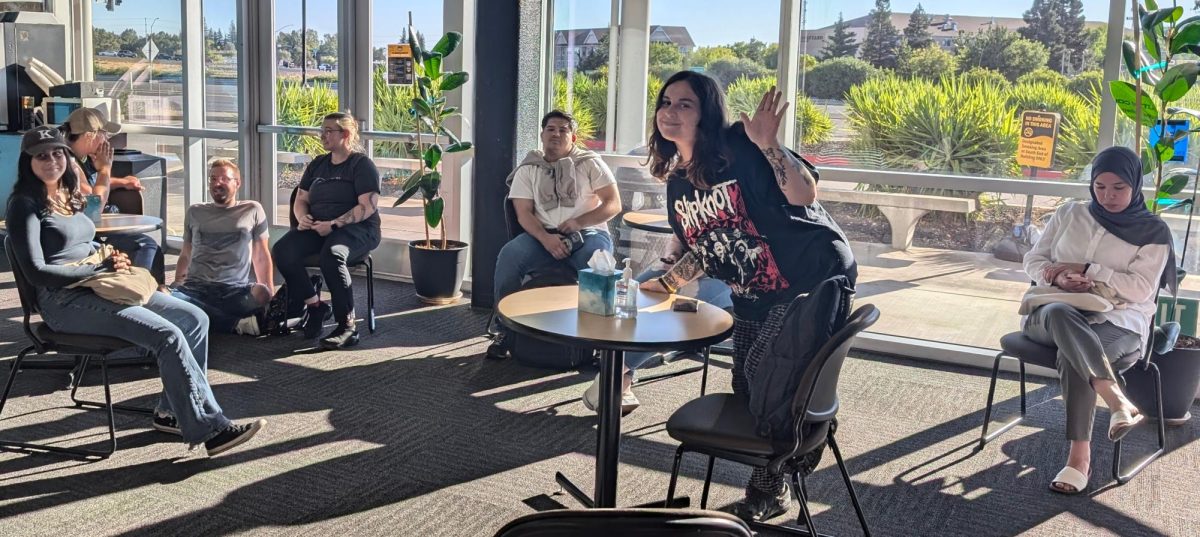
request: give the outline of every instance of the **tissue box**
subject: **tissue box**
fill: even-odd
[[[614,316],[616,311],[616,284],[621,278],[621,273],[605,274],[596,273],[591,267],[578,272],[579,289],[578,310],[604,316]]]

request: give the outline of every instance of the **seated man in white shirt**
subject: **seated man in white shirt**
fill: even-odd
[[[494,280],[494,297],[496,301],[518,290],[525,276],[556,263],[563,263],[576,270],[584,268],[595,251],[602,249],[612,252],[613,245],[606,223],[621,211],[621,201],[613,174],[596,153],[575,147],[575,118],[564,112],[556,110],[546,113],[541,122],[542,150],[531,151],[508,178],[509,196],[523,232],[504,246],[498,255]],[[509,354],[505,330],[501,329],[487,353],[490,358],[503,358]]]
[[[235,163],[227,160],[214,160],[209,169],[209,191],[211,202],[192,205],[185,214],[183,244],[177,263],[176,275],[172,291],[173,296],[197,305],[209,315],[211,331],[258,335],[264,331],[266,308],[272,296],[274,268],[269,247],[268,224],[264,209],[257,201],[236,199],[241,182],[240,171]]]

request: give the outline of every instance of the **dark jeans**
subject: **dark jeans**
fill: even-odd
[[[351,276],[347,263],[364,258],[380,244],[381,234],[378,226],[365,223],[359,223],[335,230],[324,238],[315,231],[291,229],[272,247],[272,256],[289,289],[289,299],[300,302],[313,297],[316,293],[304,265],[304,259],[317,253],[320,269],[331,295],[335,319],[341,322],[349,320],[354,310]]]
[[[187,282],[180,287],[172,290],[172,296],[193,304],[201,308],[209,317],[211,330],[217,332],[232,333],[240,320],[263,310],[266,304],[260,303],[254,296],[252,290],[256,284],[233,285],[209,282]]]

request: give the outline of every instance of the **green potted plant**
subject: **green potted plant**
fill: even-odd
[[[1173,0],[1171,7],[1159,7],[1155,0],[1144,0],[1144,4],[1135,4],[1136,18],[1133,41],[1123,42],[1123,62],[1133,82],[1117,80],[1110,83],[1113,98],[1121,112],[1134,121],[1135,150],[1141,150],[1145,174],[1153,173],[1156,196],[1147,202],[1151,211],[1157,213],[1177,209],[1187,209],[1189,235],[1195,207],[1196,187],[1194,179],[1191,198],[1175,199],[1187,186],[1191,174],[1189,170],[1178,168],[1167,170],[1166,165],[1174,156],[1175,142],[1200,130],[1200,112],[1171,106],[1182,99],[1195,86],[1200,67],[1195,61],[1177,59],[1179,54],[1200,55],[1200,15],[1183,19],[1183,9]],[[1200,339],[1181,335],[1173,348],[1155,357],[1154,363],[1160,369],[1163,382],[1163,415],[1169,423],[1184,423],[1191,417],[1188,411],[1197,393],[1200,376]],[[1150,416],[1158,413],[1153,400],[1153,381],[1149,372],[1135,367],[1128,375],[1130,397]],[[1168,120],[1190,116],[1193,128],[1168,131]],[[1141,126],[1149,127],[1157,134],[1155,143],[1142,148]],[[1180,263],[1184,261],[1189,237],[1185,236]],[[1174,296],[1171,307],[1179,298]]]
[[[460,88],[469,79],[466,71],[447,72],[442,70],[442,61],[454,52],[463,39],[458,32],[448,32],[430,49],[426,51],[410,24],[408,31],[408,42],[414,58],[414,71],[417,93],[412,99],[409,113],[416,119],[417,145],[420,168],[403,183],[403,193],[393,205],[399,206],[420,192],[423,207],[425,240],[410,241],[408,249],[412,277],[418,297],[425,303],[442,304],[452,302],[461,296],[460,288],[465,273],[468,243],[447,239],[444,221],[445,202],[440,193],[442,177],[440,166],[444,154],[469,151],[472,142],[461,140],[445,126],[446,120],[459,115],[458,108],[446,105],[446,93]],[[435,240],[431,237],[431,229],[437,229],[441,237]],[[432,142],[426,143],[424,133],[432,135]],[[449,143],[443,148],[442,140]]]

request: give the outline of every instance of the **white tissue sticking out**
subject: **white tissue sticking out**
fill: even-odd
[[[608,250],[598,249],[592,255],[588,262],[588,266],[598,274],[609,275],[616,273],[616,261]]]

